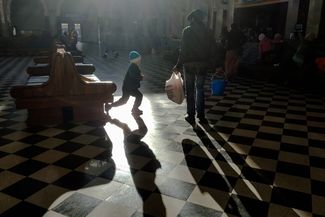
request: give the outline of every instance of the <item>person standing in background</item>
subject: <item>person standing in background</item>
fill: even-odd
[[[241,32],[236,23],[231,24],[231,29],[228,34],[227,32],[226,39],[226,48],[227,50],[225,60],[225,71],[227,75],[227,78],[231,80],[232,79],[236,76],[238,70],[239,60],[239,56],[241,55],[242,51],[242,47],[246,41],[245,38],[244,34]]]
[[[258,38],[259,42],[259,54],[261,62],[265,64],[270,64],[271,62],[271,61],[272,43],[270,39],[263,33],[261,33]]]

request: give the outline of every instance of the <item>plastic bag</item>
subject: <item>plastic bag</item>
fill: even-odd
[[[183,84],[183,80],[181,77],[181,73],[177,73],[173,72],[169,80],[167,80],[165,86],[165,90],[167,94],[168,99],[178,104],[182,104],[183,101],[185,97],[184,95]]]
[[[304,61],[304,56],[298,53],[296,53],[292,58],[292,59],[296,65],[300,67],[301,66],[303,65]]]

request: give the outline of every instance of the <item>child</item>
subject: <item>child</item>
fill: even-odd
[[[108,111],[111,107],[117,107],[125,104],[128,100],[130,96],[131,96],[135,97],[135,101],[132,110],[132,114],[137,115],[141,115],[143,112],[139,109],[139,105],[140,107],[142,101],[143,95],[139,90],[140,86],[140,82],[143,78],[143,76],[140,71],[139,66],[141,62],[141,55],[136,51],[131,51],[129,54],[130,65],[124,78],[122,89],[122,97],[117,101],[111,104],[106,104],[106,109],[107,113]]]

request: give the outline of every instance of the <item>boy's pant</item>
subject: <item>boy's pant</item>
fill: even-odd
[[[133,106],[133,110],[134,109],[138,108],[141,104],[142,102],[143,94],[137,89],[135,90],[123,90],[122,97],[117,101],[111,104],[112,107],[117,107],[126,104],[130,96],[131,96],[135,97],[135,101]]]

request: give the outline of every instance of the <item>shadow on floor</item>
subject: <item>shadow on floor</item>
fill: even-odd
[[[290,203],[286,197],[280,192],[274,192],[271,185],[273,185],[274,175],[268,176],[262,173],[257,169],[249,167],[245,162],[245,155],[240,154],[235,150],[219,135],[217,131],[208,124],[204,124],[201,128],[198,124],[192,128],[202,142],[203,146],[198,144],[192,140],[186,139],[182,140],[182,145],[187,165],[199,188],[202,193],[208,192],[215,202],[226,212],[234,215],[245,216],[269,216],[269,202],[272,197],[280,198],[288,203]],[[201,168],[204,163],[208,169],[202,177],[195,176],[197,168]],[[192,149],[195,156],[201,156],[203,161],[193,161]],[[289,215],[297,216],[293,209],[284,211]],[[217,148],[210,139],[217,141],[221,145]]]
[[[155,216],[159,216],[163,217],[166,216],[166,209],[164,204],[162,200],[161,194],[159,188],[155,185],[156,170],[162,167],[160,163],[153,152],[145,142],[141,141],[143,137],[147,134],[148,129],[143,120],[140,116],[133,116],[137,124],[138,129],[131,131],[129,127],[126,123],[123,123],[116,119],[112,119],[111,123],[119,127],[123,130],[124,136],[125,153],[130,167],[133,181],[137,190],[143,201],[143,212],[145,216],[153,211],[152,204],[154,202],[154,210]],[[139,146],[136,150],[141,150],[142,155],[151,160],[146,164],[146,168],[149,168],[151,175],[145,177],[141,177],[137,175],[137,171],[133,168],[136,168],[137,156],[132,154],[135,146]],[[155,192],[157,196],[154,199],[154,201],[149,201],[147,200],[151,193],[147,191],[149,190],[141,188],[144,184]]]

